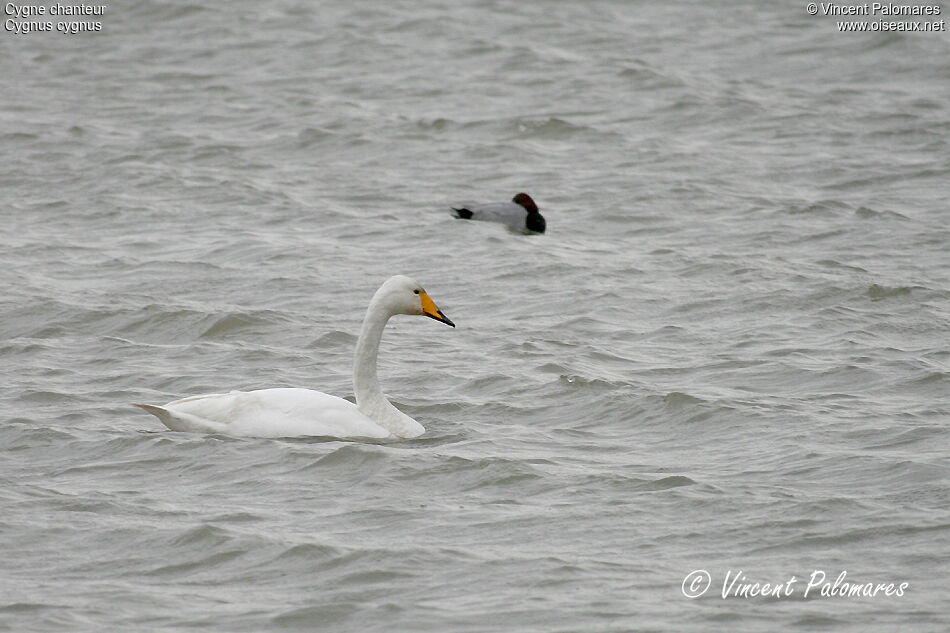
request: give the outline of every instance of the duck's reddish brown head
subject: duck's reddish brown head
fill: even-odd
[[[519,193],[513,197],[512,202],[513,202],[522,206],[530,213],[538,213],[538,207],[530,196],[525,193]]]

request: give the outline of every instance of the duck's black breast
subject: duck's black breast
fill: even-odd
[[[526,220],[526,229],[540,233],[544,233],[546,228],[546,221],[540,213],[528,213]]]

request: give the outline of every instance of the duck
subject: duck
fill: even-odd
[[[407,276],[397,275],[385,281],[374,294],[367,309],[356,345],[353,372],[355,403],[337,396],[305,388],[274,388],[250,391],[234,391],[186,397],[163,405],[133,404],[156,416],[169,430],[176,431],[266,438],[319,436],[345,439],[411,439],[426,433],[424,426],[392,405],[381,390],[377,375],[377,356],[384,328],[391,317],[398,315],[417,315],[429,317],[454,328],[455,324],[440,310],[420,284]]]
[[[532,198],[527,194],[522,192],[515,195],[510,202],[478,203],[459,208],[452,207],[456,218],[500,222],[512,228],[538,233],[544,233],[546,228],[546,222]]]

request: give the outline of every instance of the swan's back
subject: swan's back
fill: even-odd
[[[161,407],[139,405],[160,419],[169,429],[177,431],[221,433],[231,435],[263,437],[286,437],[319,436],[387,438],[390,433],[365,415],[351,402],[319,391],[297,388],[274,388],[247,392],[235,391],[223,394],[210,394],[186,398],[171,402]]]

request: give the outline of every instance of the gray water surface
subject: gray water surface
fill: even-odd
[[[132,2],[109,4],[99,33],[1,34],[0,375],[0,629],[15,631],[685,631],[946,630],[950,532],[947,423],[950,418],[950,229],[946,218],[950,176],[950,41],[945,33],[839,33],[834,18],[808,15],[803,3],[474,2],[311,3],[233,1],[226,3]],[[266,440],[174,433],[131,405],[236,389],[299,386],[350,397],[352,354],[366,305],[380,283],[395,272],[417,278],[457,327],[396,316],[382,339],[379,376],[392,402],[426,426],[427,434],[409,442]],[[462,200],[506,200],[521,190],[533,195],[548,222],[546,235],[522,235],[498,225],[453,220],[448,207]],[[907,584],[901,595],[844,596],[804,590],[818,571],[851,584]],[[745,584],[794,582],[782,597],[722,596],[727,580],[741,574]],[[686,598],[695,569],[708,571],[712,585],[699,599]]]

